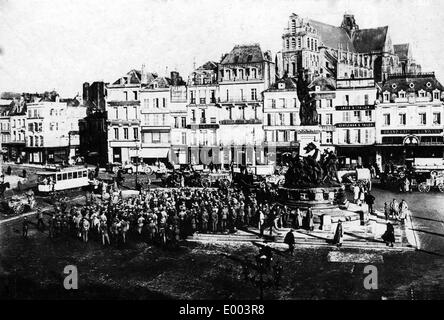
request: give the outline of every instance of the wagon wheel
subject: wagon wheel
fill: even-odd
[[[147,167],[145,170],[145,172],[147,175],[151,175],[153,173],[153,169],[151,167]]]
[[[421,192],[429,192],[430,190],[430,186],[426,184],[428,183],[425,182],[423,182],[418,185],[418,190]]]
[[[211,186],[211,183],[208,178],[202,178],[201,182],[201,186],[205,188],[207,188]]]
[[[439,183],[438,186],[439,191],[444,193],[444,183]]]

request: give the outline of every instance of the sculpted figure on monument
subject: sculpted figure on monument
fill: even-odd
[[[336,184],[339,182],[337,176],[337,157],[333,151],[326,151],[321,155],[319,155],[320,151],[314,143],[310,142],[303,150],[307,153],[303,156],[294,155],[290,157],[287,156],[284,161],[289,167],[285,175],[286,187],[314,187],[329,184]]]

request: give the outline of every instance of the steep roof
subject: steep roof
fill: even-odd
[[[351,39],[350,37],[344,28],[331,25],[314,20],[309,19],[309,24],[317,30],[323,44],[327,47],[337,49],[340,45],[343,50],[349,50],[350,52],[363,53],[367,53],[373,51],[380,51],[383,49],[386,39],[388,28],[388,26],[366,29],[359,29],[354,31]]]
[[[121,81],[123,78],[125,81],[124,85],[125,84],[140,84],[141,82],[141,71],[133,69],[134,70],[129,71],[126,75],[118,79],[114,82],[113,81],[113,85],[117,85],[122,84]]]
[[[407,60],[409,56],[409,43],[404,43],[406,44],[396,44],[392,47],[394,47],[394,53],[398,56],[400,60]]]
[[[315,28],[320,36],[323,43],[326,47],[337,49],[339,44],[341,45],[344,50],[348,47],[348,51],[355,52],[354,45],[347,33],[345,29],[314,20],[309,19],[309,24]]]
[[[315,78],[308,86],[309,89],[313,89],[314,87],[319,86],[321,91],[327,91],[336,90],[336,83],[334,79],[330,77],[331,78],[324,77],[318,76],[320,77]]]
[[[196,69],[198,70],[216,70],[217,68],[217,63],[212,61],[209,61],[207,62],[201,66]]]
[[[356,30],[353,34],[353,42],[356,52],[363,53],[367,53],[373,51],[382,51],[387,37],[388,25],[383,27],[374,28],[368,29]]]
[[[252,45],[236,45],[229,54],[225,55],[220,64],[228,64],[249,63],[254,63],[261,62],[265,61],[264,56],[259,44]]]
[[[444,88],[440,82],[435,77],[434,73],[424,73],[420,74],[410,74],[395,76],[389,76],[388,80],[384,83],[382,87],[382,92],[387,91],[391,93],[396,93],[402,90],[406,92],[416,92],[420,90],[423,90],[427,92],[431,92],[436,89],[444,92]],[[411,84],[413,84],[413,88],[411,88]]]
[[[284,76],[283,78],[279,79],[267,90],[266,91],[286,90],[296,90],[297,88],[297,78],[287,77]],[[284,84],[284,88],[279,88],[279,84],[283,84],[282,83]]]

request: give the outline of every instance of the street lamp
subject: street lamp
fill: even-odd
[[[136,150],[137,154],[136,159],[136,174],[135,181],[136,189],[138,189],[138,176],[139,162],[140,157],[139,156],[139,152],[141,148],[140,142],[138,140],[136,143]]]

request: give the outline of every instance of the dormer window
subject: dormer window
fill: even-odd
[[[395,83],[393,83],[392,86],[393,89],[396,89],[397,88],[397,84]]]
[[[315,86],[315,91],[320,91],[320,86]]]
[[[427,82],[426,85],[427,88],[431,88],[432,86],[431,82]]]
[[[409,86],[412,90],[413,89],[415,85],[413,84],[415,83],[410,83]]]
[[[433,92],[433,100],[439,100],[440,95],[440,91],[438,90],[434,91]]]
[[[285,84],[281,82],[282,83],[278,83],[278,89],[285,89]]]
[[[401,91],[398,93],[400,99],[401,98],[405,98],[406,97],[406,93],[403,91]]]
[[[383,101],[385,102],[389,102],[390,98],[389,92],[384,92],[383,97]]]
[[[423,90],[421,90],[418,92],[419,96],[420,97],[425,97],[426,92]]]

